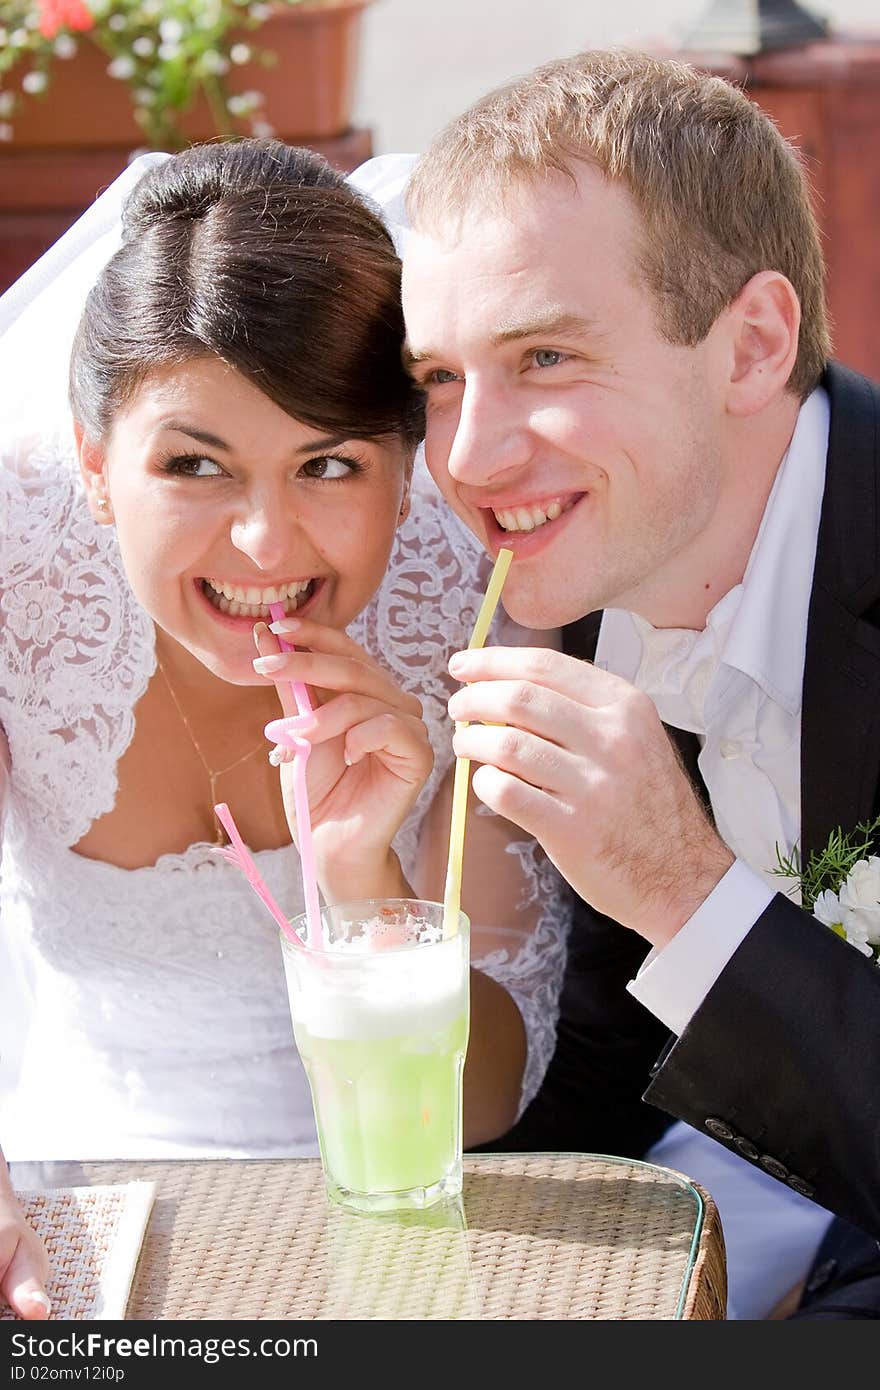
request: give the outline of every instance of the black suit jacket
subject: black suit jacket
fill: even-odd
[[[624,990],[649,950],[645,942],[580,901],[575,908],[555,1053],[540,1091],[516,1127],[495,1148],[576,1150],[640,1156],[677,1116],[856,1225],[880,1236],[880,968],[779,893],[739,947],[680,1038],[676,1039]],[[838,825],[847,830],[880,812],[880,388],[833,362],[823,379],[831,404],[829,451],[808,623],[803,695],[801,758],[802,854],[821,848]],[[566,631],[566,650],[592,655],[601,615],[593,614]],[[703,796],[696,767],[696,738],[670,730]]]

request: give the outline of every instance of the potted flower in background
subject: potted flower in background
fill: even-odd
[[[139,148],[169,149],[221,136],[268,135],[317,148],[341,168],[350,170],[373,153],[369,131],[350,129],[360,53],[360,20],[371,0],[105,0],[5,0],[0,7],[0,291],[69,225]]]

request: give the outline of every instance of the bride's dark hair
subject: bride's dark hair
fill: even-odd
[[[87,300],[74,343],[69,373],[72,414],[94,439],[105,436],[120,408],[153,369],[207,355],[216,355],[241,373],[293,418],[336,435],[367,438],[397,433],[414,444],[422,431],[421,397],[402,368],[403,319],[400,304],[400,265],[383,222],[321,155],[279,142],[253,139],[191,147],[148,171],[132,191],[123,214],[123,245],[107,264]]]

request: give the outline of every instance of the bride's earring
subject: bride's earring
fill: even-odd
[[[410,495],[408,490],[402,501],[399,513],[398,525],[402,524],[408,517],[410,510]]]
[[[106,512],[109,508],[109,502],[107,498],[102,496],[98,498],[96,504],[99,511]]]

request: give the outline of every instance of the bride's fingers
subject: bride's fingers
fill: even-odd
[[[289,617],[270,624],[269,631],[277,636],[285,639],[291,646],[358,658],[369,661],[373,660],[359,644],[352,639],[347,633],[310,619]]]
[[[378,755],[391,772],[399,776],[402,781],[421,784],[430,772],[433,765],[433,755],[425,727],[421,720],[385,711],[356,725],[347,732],[345,743],[345,760],[353,766],[369,755]]]
[[[400,690],[395,681],[375,659],[345,632],[306,618],[299,619],[291,617],[269,625],[270,632],[288,641],[292,646],[312,652],[347,657],[370,668],[386,683],[390,695],[393,691],[398,698],[393,702],[403,707],[405,703],[412,707],[412,712],[422,713],[420,703],[415,696],[406,694]]]
[[[280,655],[280,646],[276,637],[272,635],[267,625],[261,621],[254,625],[253,632],[254,643],[260,659]],[[288,681],[277,683],[276,688],[283,712],[286,717],[298,717],[298,708]],[[280,755],[276,748],[270,756],[270,760],[276,765],[289,759]],[[294,753],[290,749],[290,758]]]
[[[333,698],[314,710],[308,719],[284,721],[296,735],[306,738],[310,744],[317,745],[347,734],[357,725],[386,714],[402,723],[410,723],[424,727],[420,718],[389,707],[387,702],[358,695],[349,692]]]
[[[311,687],[326,691],[350,692],[379,700],[403,713],[419,717],[421,713],[421,704],[417,698],[401,690],[390,675],[369,661],[362,652],[357,656],[308,651],[297,651],[260,656],[254,660],[254,670],[281,686],[289,681],[300,681]]]

